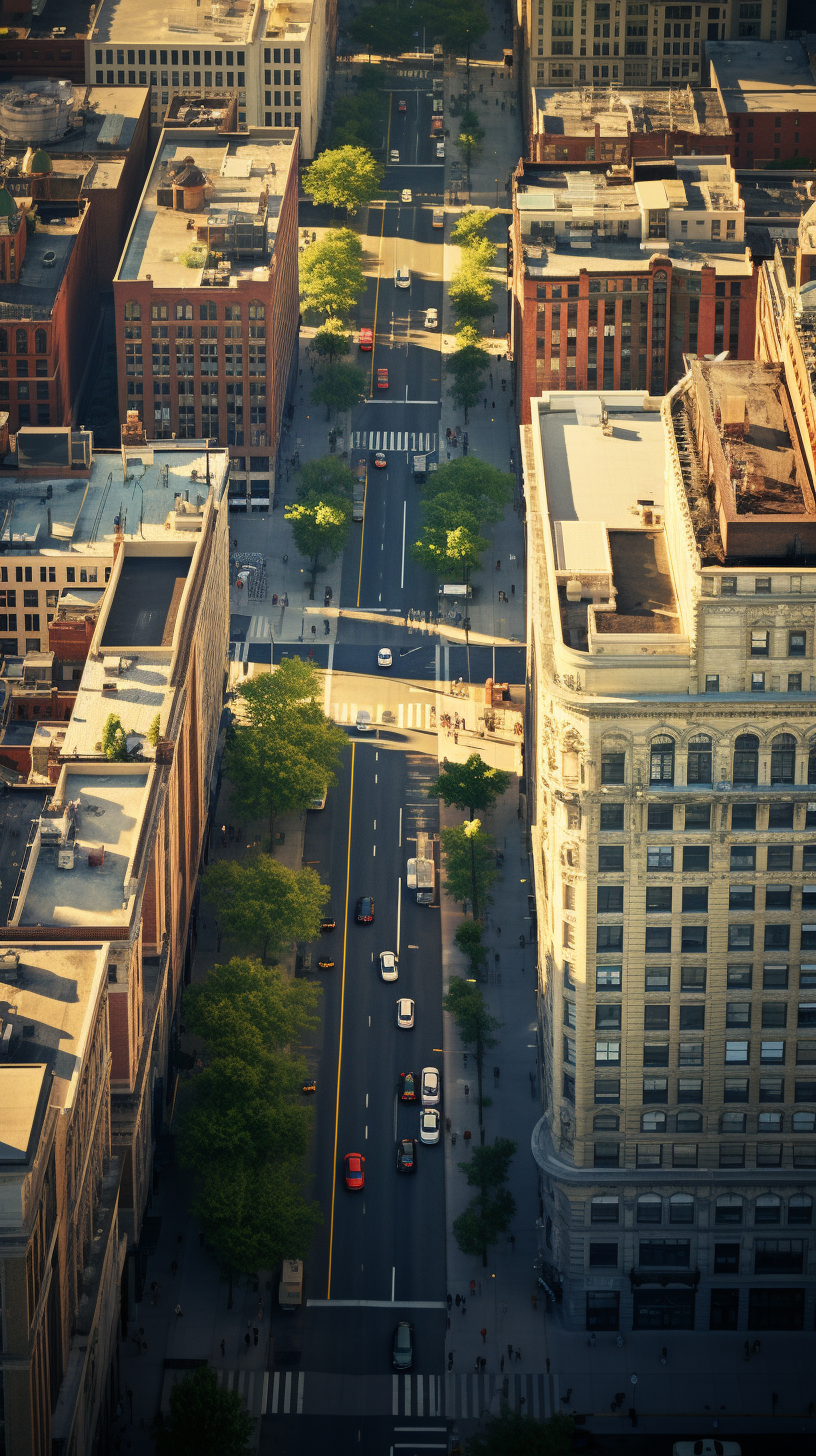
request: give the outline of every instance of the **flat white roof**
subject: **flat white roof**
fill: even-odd
[[[607,529],[636,529],[640,524],[637,501],[647,499],[661,507],[664,497],[665,439],[659,410],[643,411],[641,401],[649,397],[639,392],[612,392],[598,396],[607,408],[613,434],[605,436],[600,427],[583,424],[575,406],[588,396],[565,391],[541,396],[550,408],[540,408],[539,413],[548,508],[551,520],[563,525],[580,521],[583,529],[594,529],[600,520]]]

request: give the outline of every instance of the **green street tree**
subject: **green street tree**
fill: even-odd
[[[207,1044],[209,1060],[229,1061],[234,1057],[254,1067],[285,1050],[287,1060],[291,1058],[290,1045],[318,1026],[317,1014],[320,986],[302,979],[289,980],[278,967],[266,967],[257,959],[234,957],[229,961],[210,968],[204,981],[187,988],[184,999],[185,1023],[190,1031],[203,1037]]]
[[[483,994],[476,984],[461,977],[451,977],[447,994],[443,998],[443,1007],[454,1019],[463,1045],[474,1049],[477,1068],[479,1112],[480,1127],[482,1122],[482,1082],[484,1053],[497,1045],[496,1033],[501,1024],[489,1011]]]
[[[427,570],[434,572],[440,577],[465,575],[480,566],[482,554],[490,544],[488,539],[475,533],[468,523],[444,527],[425,525],[421,539],[411,545],[411,556]]]
[[[316,381],[311,394],[313,402],[326,405],[326,420],[330,418],[331,410],[345,411],[360,403],[365,398],[367,391],[367,381],[362,372],[353,365],[344,361],[327,365],[322,376]]]
[[[463,112],[461,119],[461,130],[456,142],[466,164],[469,172],[474,154],[480,147],[485,135],[484,129],[479,125],[477,116],[472,110],[468,109]]]
[[[321,561],[326,565],[341,552],[347,541],[352,512],[352,503],[344,496],[311,492],[299,501],[285,509],[285,519],[291,522],[295,544],[301,555],[311,560],[311,581],[310,598],[313,599],[316,577]]]
[[[469,456],[440,465],[438,471],[429,474],[422,488],[423,500],[428,503],[444,500],[458,500],[460,509],[468,509],[479,522],[493,524],[501,520],[507,506],[513,499],[514,477],[497,469],[475,456]]]
[[[336,454],[331,454],[304,463],[300,468],[298,487],[298,495],[306,496],[313,492],[332,495],[347,495],[351,498],[355,482],[355,478],[347,463]]]
[[[487,1248],[496,1243],[500,1235],[506,1232],[516,1212],[515,1200],[508,1189],[501,1189],[495,1194],[475,1197],[464,1211],[454,1220],[453,1230],[458,1246],[464,1254],[475,1257],[481,1255],[483,1266],[487,1266]]]
[[[486,34],[489,28],[489,21],[481,0],[422,0],[412,13],[419,16],[427,28],[428,33],[439,39],[446,53],[452,53],[469,58],[472,47]]]
[[[129,756],[127,750],[125,733],[120,719],[118,715],[111,713],[106,719],[102,729],[101,744],[104,755],[110,761],[127,761]]]
[[[494,1143],[474,1148],[470,1159],[457,1165],[465,1174],[468,1185],[477,1188],[483,1193],[504,1186],[508,1180],[510,1163],[517,1150],[517,1144],[506,1138],[502,1137],[496,1139]]]
[[[346,228],[332,231],[305,249],[299,264],[300,296],[303,307],[334,319],[347,316],[356,306],[365,291],[365,280],[362,269],[363,248],[359,238],[352,230]]]
[[[468,411],[477,404],[482,396],[484,380],[490,361],[487,352],[480,344],[472,342],[461,342],[447,359],[445,365],[446,370],[452,379],[451,396],[456,407],[463,409],[465,425],[468,423]]]
[[[453,274],[448,289],[450,301],[458,317],[462,320],[475,322],[493,311],[493,282],[487,273],[483,264],[471,256],[471,249],[464,250],[459,268]]]
[[[381,188],[385,168],[365,147],[343,146],[338,149],[324,151],[310,165],[303,177],[303,189],[317,203],[327,203],[334,207],[345,207],[350,215],[369,203]]]
[[[370,57],[375,53],[379,55],[397,55],[409,48],[412,37],[413,24],[406,4],[364,5],[345,27],[348,35],[357,44],[363,47]]]
[[[483,977],[487,965],[488,957],[486,949],[482,942],[482,928],[479,922],[472,920],[463,920],[457,927],[454,938],[457,946],[470,959],[470,969],[475,976]]]
[[[492,901],[489,891],[498,874],[495,864],[495,840],[493,836],[482,832],[480,821],[474,818],[462,824],[443,829],[441,835],[446,874],[445,889],[450,898],[461,903],[471,899],[473,918],[478,920],[483,907]]]
[[[489,1418],[485,1428],[467,1440],[465,1447],[466,1456],[568,1456],[572,1450],[573,1420],[560,1412],[545,1421],[515,1411],[503,1403],[500,1415]]]
[[[245,1456],[255,1423],[238,1392],[219,1387],[215,1370],[208,1366],[200,1366],[172,1385],[169,1400],[170,1411],[168,1418],[159,1413],[151,1429],[151,1437],[155,1441],[157,1456]]]
[[[284,660],[272,673],[263,673],[242,684],[236,692],[244,715],[232,727],[226,743],[225,769],[233,785],[238,810],[248,815],[269,814],[270,846],[274,813],[303,812],[311,801],[333,785],[347,736],[323,713],[323,686],[315,666],[296,657]]]
[[[351,337],[339,319],[331,317],[321,328],[317,330],[311,341],[311,349],[321,356],[328,359],[331,364],[340,357],[349,353],[351,346]]]
[[[476,810],[486,811],[507,791],[512,780],[511,772],[488,766],[479,753],[472,753],[464,763],[445,761],[442,773],[427,791],[430,798],[442,798],[446,804],[467,811],[472,820]]]
[[[486,208],[472,208],[460,216],[453,228],[451,234],[451,241],[463,247],[471,248],[475,243],[485,241],[485,230],[490,221],[499,214],[498,210]]]
[[[255,854],[242,861],[215,861],[208,866],[202,878],[202,888],[205,899],[213,905],[217,913],[220,931],[243,948],[261,947],[261,955],[264,962],[270,949],[279,950],[292,941],[312,939],[319,934],[321,913],[329,897],[329,890],[309,866],[296,872],[266,854]]]

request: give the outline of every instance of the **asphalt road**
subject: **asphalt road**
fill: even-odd
[[[438,638],[364,620],[340,619],[331,661],[330,701],[354,715],[357,706],[386,705],[393,713],[393,727],[362,736],[349,727],[350,745],[341,778],[322,811],[308,815],[304,857],[331,886],[336,930],[322,938],[319,952],[332,954],[336,969],[318,974],[324,989],[320,1038],[309,1054],[317,1078],[312,1190],[325,1215],[306,1267],[305,1307],[295,1316],[273,1314],[274,1370],[292,1370],[295,1392],[302,1374],[302,1415],[295,1394],[285,1414],[283,1396],[262,1422],[260,1450],[301,1453],[387,1449],[393,1442],[391,1345],[397,1320],[410,1319],[415,1332],[415,1371],[440,1378],[444,1370],[445,1300],[444,1148],[418,1145],[415,1175],[396,1173],[396,1139],[419,1136],[419,1108],[398,1100],[399,1073],[433,1065],[442,1069],[441,953],[439,909],[418,907],[405,889],[406,862],[418,829],[438,831],[438,805],[426,793],[438,770],[433,712],[440,657]],[[444,180],[430,136],[430,80],[393,96],[389,148],[400,150],[400,165],[388,167],[386,189],[412,189],[413,204],[391,203],[370,213],[368,250],[379,249],[380,276],[369,288],[362,320],[376,331],[373,352],[359,354],[360,366],[389,371],[389,390],[375,391],[354,421],[364,440],[351,457],[368,452],[368,432],[432,434],[438,429],[441,380],[440,335],[423,327],[426,308],[442,306],[442,236],[430,220]],[[411,561],[408,548],[419,530],[419,499],[409,452],[389,449],[386,470],[369,469],[361,552],[346,551],[339,606],[436,612],[438,584]],[[366,1156],[365,1191],[351,1194],[344,1186],[343,1157],[352,1150]],[[443,1418],[432,1421],[426,1412],[408,1422],[420,1440],[447,1443]],[[399,981],[388,985],[379,975],[379,951],[399,952]],[[398,994],[415,1000],[415,1027],[405,1032],[395,1025]],[[360,895],[374,896],[374,924],[355,924],[355,902]],[[377,673],[376,650],[387,643],[395,653],[392,672]],[[395,288],[396,267],[411,269],[410,289]],[[321,666],[329,665],[329,646],[319,642],[314,653]],[[351,1418],[339,1419],[344,1389]]]

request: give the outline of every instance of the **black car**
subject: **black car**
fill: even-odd
[[[325,933],[333,931],[336,927],[336,923],[335,919],[331,917],[328,917],[321,920],[320,929],[321,933]]]
[[[399,1139],[397,1144],[396,1163],[397,1171],[401,1173],[414,1173],[416,1169],[416,1139],[408,1138]]]
[[[368,896],[361,896],[356,903],[355,916],[356,923],[365,924],[374,922],[374,902],[372,897]]]
[[[399,1322],[395,1329],[392,1352],[392,1367],[398,1371],[410,1371],[413,1363],[413,1325],[407,1322]]]

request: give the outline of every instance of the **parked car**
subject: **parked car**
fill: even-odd
[[[440,1115],[437,1108],[422,1108],[420,1115],[420,1141],[424,1144],[438,1144],[440,1136]]]
[[[373,463],[376,469],[384,469],[387,465],[387,458],[384,452],[378,451],[373,454]]]
[[[371,351],[373,347],[373,330],[367,327],[359,329],[359,349],[362,351]]]
[[[433,306],[432,308],[427,309],[424,324],[425,329],[436,329],[438,326],[438,310]]]
[[[403,113],[407,112],[407,105],[405,100],[400,100],[398,103],[398,112]]]
[[[371,731],[372,727],[371,714],[368,710],[359,709],[356,718],[356,730],[361,733]]]
[[[439,1070],[434,1067],[424,1067],[421,1074],[421,1102],[423,1107],[435,1107],[439,1105],[441,1098],[441,1084]]]
[[[445,143],[439,140],[436,145],[436,158],[442,160],[445,158]]]
[[[377,374],[377,390],[387,390],[389,386],[389,376],[387,368],[378,368],[376,372]]]
[[[414,1173],[416,1169],[416,1139],[410,1138],[403,1138],[398,1141],[397,1146],[396,1166],[399,1173]]]
[[[365,1157],[357,1153],[346,1153],[344,1160],[344,1177],[346,1187],[351,1191],[360,1191],[364,1188],[365,1180]]]
[[[360,896],[357,901],[355,911],[355,919],[357,923],[364,924],[368,924],[374,922],[374,902],[372,897],[368,896]]]
[[[440,208],[433,209],[432,218],[432,226],[435,228],[444,228],[444,209]]]
[[[392,1365],[395,1370],[402,1372],[410,1371],[413,1363],[413,1327],[409,1322],[402,1321],[397,1324],[394,1333],[392,1355]]]

